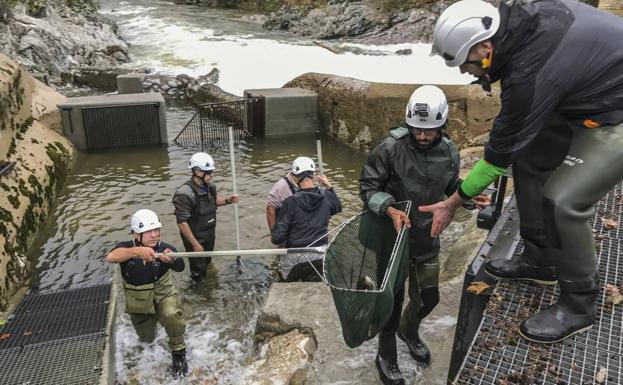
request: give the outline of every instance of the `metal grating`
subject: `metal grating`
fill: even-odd
[[[48,293],[34,291],[28,294],[20,304],[13,316],[6,325],[0,328],[0,351],[19,346],[23,346],[65,338],[103,332],[106,326],[106,317],[111,288],[110,284],[98,286]]]
[[[43,385],[47,384],[54,385],[92,385],[99,384],[102,371],[101,365],[104,351],[105,339],[103,334],[96,334],[26,346],[0,350],[0,384],[13,385]]]
[[[264,109],[260,98],[251,98],[242,100],[201,105],[193,117],[173,140],[177,145],[187,148],[197,148],[202,150],[211,149],[216,149],[227,146],[229,142],[228,129],[231,125],[235,143],[239,143],[250,136],[260,134],[256,131],[261,130],[261,123],[257,122],[257,116]]]
[[[623,384],[623,306],[610,304],[603,289],[606,284],[623,285],[623,242],[620,226],[615,229],[605,229],[600,218],[605,216],[620,221],[623,203],[621,195],[623,183],[619,183],[597,206],[597,212],[591,222],[595,236],[602,289],[596,304],[596,323],[590,331],[580,334],[560,343],[548,345],[532,343],[519,336],[518,329],[522,320],[556,301],[558,294],[557,286],[553,287],[521,282],[500,281],[491,296],[476,337],[466,357],[455,384],[468,385],[494,384],[498,385],[525,384],[563,385],[614,384]],[[518,256],[523,248],[521,242],[513,252]]]
[[[82,114],[85,132],[87,149],[102,149],[141,144],[158,144],[163,142],[160,132],[159,103],[139,104],[132,105],[82,108]]]

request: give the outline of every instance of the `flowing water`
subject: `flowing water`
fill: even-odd
[[[374,81],[421,83],[464,83],[469,80],[444,66],[440,59],[428,57],[429,46],[417,44],[371,47],[357,47],[376,55],[333,54],[306,41],[278,32],[265,31],[257,24],[244,20],[238,12],[174,5],[170,2],[138,0],[132,1],[101,1],[103,12],[119,24],[120,32],[129,42],[131,51],[137,63],[170,73],[205,74],[215,67],[220,70],[220,87],[240,95],[244,89],[280,86],[297,75],[311,71],[333,73]],[[174,191],[190,177],[185,164],[193,152],[173,145],[166,147],[147,147],[77,155],[74,168],[30,255],[36,263],[38,272],[34,284],[45,290],[65,289],[111,281],[115,269],[104,261],[104,256],[117,242],[129,239],[129,218],[138,208],[150,208],[158,213],[163,224],[162,239],[181,248],[171,202]],[[207,281],[198,287],[191,286],[187,271],[176,275],[179,301],[188,321],[187,336],[191,376],[175,382],[168,373],[170,359],[164,331],[160,330],[156,342],[148,345],[139,343],[127,316],[121,312],[116,324],[116,377],[119,384],[239,384],[248,373],[245,364],[253,351],[253,329],[276,261],[273,257],[250,257],[244,259],[242,269],[233,258],[214,258]],[[238,191],[242,198],[239,208],[241,248],[272,248],[265,219],[265,196],[274,182],[284,175],[295,157],[315,155],[315,142],[311,136],[276,139],[251,139],[236,148]],[[357,179],[366,156],[326,137],[323,142],[325,170],[343,203],[344,211],[330,221],[333,227],[360,210]],[[443,338],[455,323],[456,303],[442,304],[423,331],[432,338]],[[219,207],[216,249],[235,249],[233,208]],[[215,181],[221,194],[231,194],[232,184],[229,154],[223,150],[212,153],[216,162]],[[169,106],[167,113],[170,142],[194,113],[190,108]],[[354,352],[353,367],[371,370],[374,351]],[[445,365],[414,381],[444,384]],[[415,54],[406,57],[390,54],[400,48],[412,48]],[[447,345],[438,360],[445,363],[449,358]],[[408,369],[409,378],[413,379],[418,371],[412,364]],[[400,357],[408,357],[403,345]]]
[[[302,38],[289,35],[279,31],[265,31],[259,24],[243,20],[239,12],[233,11],[207,9],[202,7],[173,5],[172,1],[133,0],[129,1],[101,0],[102,12],[119,24],[119,33],[130,43],[131,52],[137,64],[172,74],[184,73],[195,76],[209,73],[215,67],[220,71],[219,87],[241,96],[244,89],[280,87],[297,76],[309,72],[329,73],[371,81],[397,83],[465,84],[473,79],[460,73],[457,68],[447,68],[440,57],[429,57],[430,44],[403,44],[380,46],[365,46],[356,44],[336,43],[335,48],[368,53],[364,55],[348,52],[337,55]],[[407,56],[394,55],[395,50],[410,48],[414,54]]]

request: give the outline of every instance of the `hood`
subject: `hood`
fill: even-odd
[[[492,38],[493,50],[492,64],[487,73],[490,77],[492,84],[500,79],[509,60],[514,52],[520,50],[537,28],[539,22],[537,5],[528,0],[516,0],[510,7],[506,3],[502,3],[499,8],[501,20],[499,29]]]
[[[320,193],[316,187],[312,189],[307,189],[301,190],[294,194],[294,199],[298,206],[302,208],[307,211],[312,211],[316,209],[322,202],[326,198],[324,194]]]

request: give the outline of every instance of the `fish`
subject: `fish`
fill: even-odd
[[[376,283],[370,277],[366,275],[367,276],[361,276],[357,282],[356,289],[359,290],[376,290],[377,288]]]

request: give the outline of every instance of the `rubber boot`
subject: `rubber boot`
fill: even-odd
[[[544,249],[537,246],[529,240],[524,239],[524,250],[521,256],[512,258],[507,260],[494,259],[487,262],[484,267],[485,272],[493,277],[498,279],[519,280],[527,280],[546,285],[553,285],[557,283],[557,280],[554,266],[549,262],[544,254]]]
[[[520,334],[525,338],[531,341],[542,343],[553,343],[562,341],[576,334],[591,329],[594,323],[594,306],[599,290],[580,293],[561,291],[558,301],[546,309],[523,321],[520,327]]]
[[[405,380],[398,366],[395,333],[384,331],[379,332],[379,340],[378,353],[375,362],[379,375],[382,384],[387,385],[405,385]]]
[[[172,366],[171,370],[174,377],[179,378],[184,377],[188,372],[188,367],[186,359],[186,349],[176,350],[172,352]]]
[[[409,350],[411,357],[416,361],[423,364],[429,364],[431,357],[430,351],[426,344],[423,342],[419,336],[419,331],[417,330],[411,333],[410,339],[400,329],[397,333],[397,335],[407,346]]]

